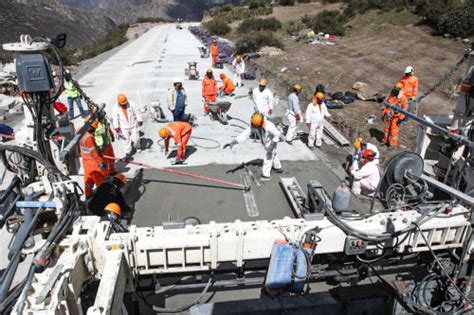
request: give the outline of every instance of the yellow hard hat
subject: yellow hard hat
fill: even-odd
[[[297,83],[299,84],[296,84],[292,87],[296,90],[301,90],[302,88],[301,84]]]
[[[108,203],[104,209],[104,210],[110,212],[117,214],[119,216],[121,216],[121,207],[116,203]]]
[[[122,106],[126,105],[128,103],[128,99],[126,95],[127,94],[121,93],[120,93],[117,98],[118,104]]]
[[[206,71],[206,73],[213,73],[213,70],[210,68],[209,67]]]
[[[169,133],[167,129],[167,128],[164,127],[160,129],[159,132],[159,136],[164,139],[168,138],[169,137]]]
[[[262,126],[263,122],[263,118],[262,114],[258,113],[254,113],[251,118],[251,125],[256,128]]]
[[[404,88],[403,87],[403,84],[401,82],[397,82],[395,85],[395,88],[400,89]]]
[[[236,57],[236,61],[239,62],[241,62],[242,58],[240,55],[237,55]]]
[[[259,85],[262,86],[266,86],[268,82],[267,81],[266,79],[260,79],[259,81]]]
[[[360,150],[362,146],[363,140],[362,138],[356,138],[356,139],[353,145],[356,150]]]
[[[320,92],[317,92],[316,95],[316,99],[321,100],[323,100],[325,98],[324,93]]]

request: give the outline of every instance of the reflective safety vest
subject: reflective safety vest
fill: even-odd
[[[108,124],[100,122],[99,123],[94,133],[94,141],[96,146],[102,149],[103,149],[112,142],[112,138],[109,132],[109,128]]]
[[[85,160],[95,159],[98,158],[98,154],[94,143],[94,137],[90,132],[86,132],[80,140],[79,144],[80,146],[81,157]]]
[[[64,90],[65,95],[69,98],[76,98],[80,96],[80,93],[78,89],[77,89],[72,81],[64,81],[64,85],[65,91]]]

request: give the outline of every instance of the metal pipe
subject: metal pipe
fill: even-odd
[[[9,196],[13,191],[13,189],[17,187],[21,182],[20,180],[16,175],[12,180],[8,187],[6,188],[0,196],[0,204],[3,204]]]

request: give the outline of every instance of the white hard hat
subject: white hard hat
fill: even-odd
[[[182,83],[182,79],[178,77],[174,77],[176,78],[173,78],[173,84],[178,83]]]
[[[404,73],[406,74],[414,72],[414,70],[412,66],[407,66],[405,69]]]

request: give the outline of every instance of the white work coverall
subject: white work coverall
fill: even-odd
[[[311,101],[307,106],[306,115],[305,113],[306,119],[306,123],[310,125],[310,129],[308,137],[308,147],[314,147],[315,144],[319,148],[322,144],[322,139],[325,117],[331,117],[324,102],[321,104],[313,104]]]
[[[282,166],[276,151],[278,140],[279,142],[280,133],[274,124],[267,120],[264,122],[264,126],[258,129],[263,131],[261,135],[263,145],[266,151],[267,151],[263,160],[262,175],[264,177],[270,177],[272,167],[275,169],[281,169]],[[235,140],[240,143],[247,139],[251,136],[252,132],[252,127],[249,127],[241,133]]]
[[[301,111],[299,103],[298,95],[294,92],[293,92],[289,94],[288,99],[288,109],[286,115],[289,124],[286,136],[286,141],[290,141],[294,140],[297,132],[297,121],[295,115],[300,114],[301,116]]]
[[[235,74],[234,75],[234,81],[237,87],[238,86],[242,86],[242,76],[245,71],[245,64],[243,59],[241,59],[241,63],[237,62],[236,58],[233,59],[232,65],[234,69]]]
[[[368,195],[374,193],[378,186],[381,178],[378,166],[378,161],[369,161],[358,170],[357,171],[353,170],[351,173],[354,179],[352,188],[353,192],[356,196],[360,195],[362,191]]]
[[[361,166],[362,159],[361,155],[363,150],[354,150],[353,156],[353,160],[352,169],[353,170],[357,171]],[[365,149],[373,151],[375,154],[374,163],[379,164],[380,154],[378,148],[374,144],[370,143],[366,143],[366,145]]]
[[[142,118],[137,107],[133,103],[129,102],[125,107],[127,112],[127,117],[124,113],[121,105],[115,104],[113,111],[113,125],[114,129],[120,129],[120,134],[124,137],[126,147],[125,152],[126,154],[130,154],[133,152],[133,148],[138,149],[140,144],[139,128],[138,124],[143,122]]]
[[[261,93],[258,86],[253,91],[253,99],[257,108],[257,109],[260,113],[264,115],[264,117],[270,116],[269,112],[274,110],[273,109],[273,93],[267,88],[264,89]]]

